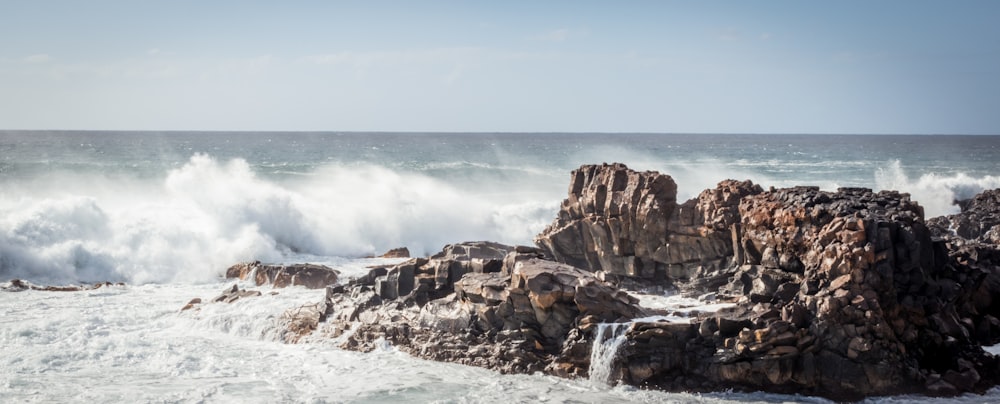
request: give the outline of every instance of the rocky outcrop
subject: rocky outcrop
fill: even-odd
[[[995,189],[982,192],[971,199],[956,202],[962,208],[959,214],[939,217],[928,220],[928,224],[935,236],[951,239],[959,239],[996,245],[1000,245],[1000,189]]]
[[[562,204],[556,220],[535,238],[536,245],[557,261],[592,271],[607,273],[606,277],[616,283],[634,287],[663,286],[694,290],[709,288],[725,282],[732,267],[734,256],[733,240],[738,234],[739,213],[738,204],[743,197],[764,191],[750,181],[725,180],[714,189],[705,190],[698,197],[678,205],[676,199],[676,185],[671,177],[654,171],[636,172],[622,164],[600,165],[585,165],[572,172],[569,194]]]
[[[326,322],[321,328],[322,334],[342,339],[344,348],[368,351],[387,341],[397,348],[418,357],[480,366],[506,373],[545,371],[566,375],[586,375],[590,346],[586,339],[590,328],[598,323],[632,318],[640,313],[634,298],[597,279],[592,273],[566,265],[540,259],[538,250],[527,247],[510,247],[492,243],[466,243],[449,246],[428,260],[418,259],[382,270],[375,268],[372,277],[364,277],[345,285],[328,288]]]
[[[407,247],[401,247],[395,248],[390,250],[379,256],[379,258],[410,258],[410,252]]]
[[[583,166],[572,172],[568,198],[563,201],[556,220],[535,239],[536,244],[558,261],[591,271],[604,271],[612,274],[652,279],[665,271],[654,259],[654,255],[667,244],[667,224],[676,207],[676,185],[671,177],[650,171],[640,173],[629,169],[623,164]]]
[[[338,282],[339,272],[326,266],[311,264],[274,265],[263,264],[257,261],[237,264],[227,269],[225,278],[237,278],[243,280],[253,279],[256,285],[270,284],[277,289],[289,286],[303,286],[310,289],[320,289]]]
[[[325,302],[286,313],[286,340],[294,341],[307,335],[335,338],[343,348],[367,351],[388,343],[417,357],[481,366],[506,373],[544,372],[567,377],[587,376],[598,360],[601,380],[674,391],[762,390],[851,400],[874,395],[915,393],[944,396],[981,391],[1000,383],[1000,359],[981,350],[982,345],[1000,343],[1000,251],[995,241],[998,193],[994,190],[969,201],[962,214],[924,222],[923,209],[906,194],[857,188],[822,191],[814,186],[764,190],[749,181],[727,180],[678,205],[673,179],[655,172],[635,172],[620,164],[581,167],[573,172],[569,193],[555,221],[536,238],[537,248],[482,242],[452,244],[433,256],[377,268],[347,284],[328,286]],[[656,290],[666,288],[730,303],[727,308],[689,318],[653,317],[620,287]],[[259,263],[230,269],[243,279],[261,273]]]
[[[670,324],[634,324],[627,334],[628,342],[621,361],[621,379],[628,383],[673,390],[715,390],[724,386],[852,399],[866,396],[917,392],[937,396],[969,391],[982,391],[997,383],[998,361],[979,346],[999,342],[993,335],[997,312],[976,300],[986,287],[994,294],[1000,292],[983,283],[992,269],[975,268],[950,258],[945,244],[931,239],[921,208],[905,194],[857,189],[824,192],[812,187],[795,187],[744,197],[739,206],[741,232],[736,244],[742,263],[722,291],[740,299],[737,308],[684,327]],[[975,336],[979,329],[990,331]]]

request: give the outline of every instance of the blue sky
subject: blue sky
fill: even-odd
[[[372,1],[0,1],[0,129],[414,131],[772,133],[943,133],[1000,134],[1000,1],[543,1],[464,2]]]

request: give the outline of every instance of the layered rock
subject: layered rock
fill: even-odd
[[[277,288],[292,286],[303,286],[310,289],[320,289],[338,282],[339,272],[326,266],[311,264],[274,265],[263,264],[258,261],[236,264],[227,269],[225,278],[237,278],[243,280],[253,279],[256,285],[270,284]]]
[[[613,274],[651,279],[664,272],[665,268],[654,260],[654,255],[667,244],[667,224],[676,207],[676,185],[671,177],[650,171],[638,172],[628,169],[624,164],[585,165],[572,172],[568,198],[563,201],[556,220],[535,239],[536,244],[558,261],[591,271],[605,271]]]
[[[676,199],[676,185],[671,177],[654,171],[636,172],[621,164],[583,165],[572,173],[568,197],[563,202],[554,222],[535,238],[536,245],[556,260],[588,270],[608,273],[610,280],[627,285],[679,286],[685,289],[698,290],[724,283],[732,266],[734,255],[733,238],[738,235],[739,214],[738,205],[743,197],[764,191],[750,181],[725,180],[714,189],[705,190],[698,197],[678,205]],[[698,282],[690,287],[685,284],[692,281]]]

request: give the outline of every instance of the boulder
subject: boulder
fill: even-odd
[[[258,261],[235,264],[226,270],[226,278],[237,278],[243,280],[253,279],[257,286],[269,284],[276,288],[281,288],[289,286],[303,286],[310,289],[319,289],[337,283],[340,271],[321,265],[309,264],[275,265],[263,264]]]

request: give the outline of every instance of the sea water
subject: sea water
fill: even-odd
[[[570,181],[569,172],[582,164],[622,162],[637,170],[655,170],[671,175],[679,186],[678,199],[685,200],[724,179],[750,179],[763,186],[817,185],[824,189],[853,186],[906,191],[925,208],[927,217],[957,212],[952,202],[1000,186],[1000,136],[897,136],[546,134],[26,132],[0,132],[0,283],[13,278],[56,285],[109,281],[126,284],[80,292],[0,292],[0,395],[4,401],[245,402],[610,402],[824,401],[813,397],[731,393],[700,395],[664,393],[535,375],[503,376],[481,369],[413,359],[389,347],[367,354],[338,350],[331,341],[316,340],[296,345],[281,344],[276,322],[285,309],[322,299],[322,292],[290,287],[231,304],[206,304],[196,311],[179,311],[192,297],[211,298],[233,283],[220,278],[229,265],[242,261],[325,263],[342,271],[346,278],[361,275],[372,262],[362,257],[406,245],[415,256],[436,252],[445,244],[469,240],[488,240],[525,245],[553,219]],[[987,396],[963,396],[968,403],[1000,399],[1000,389]],[[925,401],[914,397],[891,397],[881,401]]]

